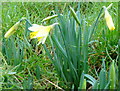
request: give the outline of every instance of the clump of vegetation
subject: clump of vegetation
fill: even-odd
[[[1,71],[0,78],[1,76],[0,82],[1,80],[0,87],[2,89],[49,89],[47,90],[60,89],[62,90],[67,89],[116,89],[118,85],[118,78],[117,80],[118,73],[117,62],[118,58],[118,54],[117,50],[118,48],[118,44],[117,33],[118,35],[117,26],[117,10],[116,3],[110,4],[112,3],[37,3],[31,2],[25,3],[21,2],[17,3],[16,2],[12,3],[2,3],[3,6],[2,11],[2,17],[4,20],[2,28],[3,32],[2,47],[2,52],[0,55],[2,59],[1,64]],[[104,13],[105,15],[105,21],[104,18]],[[27,18],[20,18],[25,17]]]

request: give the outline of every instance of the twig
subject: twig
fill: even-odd
[[[52,82],[46,79],[44,79],[59,89],[63,91],[66,91],[64,90],[60,87]]]

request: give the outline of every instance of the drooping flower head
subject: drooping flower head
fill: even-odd
[[[14,24],[6,33],[4,36],[6,38],[8,38],[15,33],[18,28],[20,24],[23,20],[27,20],[26,19],[25,17],[22,17],[19,21]]]
[[[30,33],[30,39],[37,38],[39,42],[38,45],[41,43],[44,44],[47,37],[49,33],[53,28],[54,26],[58,24],[59,23],[54,23],[54,24],[47,26],[45,26],[34,24],[30,27],[28,29],[33,32]]]
[[[112,18],[107,9],[104,5],[103,7],[105,12],[105,17],[106,23],[109,29],[110,30],[114,30],[115,28]]]
[[[19,26],[21,21],[16,22],[9,30],[8,30],[4,36],[5,38],[9,38],[11,35],[15,33],[15,32],[18,28],[18,26]]]

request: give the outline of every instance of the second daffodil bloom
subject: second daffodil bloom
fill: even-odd
[[[115,28],[112,18],[107,9],[104,5],[103,7],[105,12],[105,17],[106,23],[109,29],[110,30],[114,30]]]
[[[21,21],[16,22],[9,30],[8,30],[4,36],[5,38],[9,38],[14,32],[15,34],[15,32],[20,24]]]
[[[48,26],[44,26],[35,24],[32,24],[32,26],[28,28],[30,31],[34,31],[30,33],[30,39],[37,38],[39,42],[37,45],[41,44],[40,43],[44,44],[47,37],[49,33],[53,28],[54,26],[58,24],[59,23],[55,23],[53,24]]]

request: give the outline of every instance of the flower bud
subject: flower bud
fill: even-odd
[[[20,24],[20,21],[19,21],[13,25],[6,33],[4,36],[5,38],[9,38],[12,34],[14,34]]]
[[[107,9],[104,5],[103,7],[105,12],[105,17],[106,23],[109,29],[110,30],[114,30],[115,28],[112,18]]]

